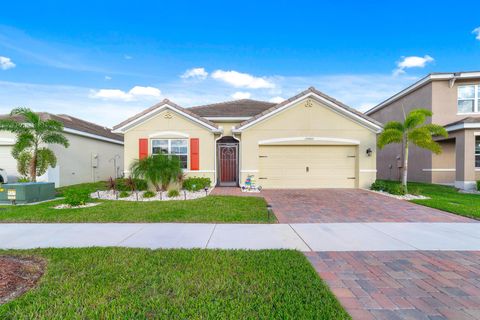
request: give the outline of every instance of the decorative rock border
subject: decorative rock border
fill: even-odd
[[[118,196],[120,192],[116,191],[98,191],[91,194],[92,198],[96,199],[120,201],[169,201],[190,200],[197,199],[205,197],[214,189],[210,187],[206,193],[204,190],[193,192],[185,190],[180,190],[180,196],[176,197],[169,198],[167,195],[168,191],[157,192],[155,196],[150,198],[144,198],[143,195],[145,191],[132,192],[128,197],[121,198]]]
[[[407,195],[394,195],[384,191],[380,191],[370,190],[369,191],[387,196],[401,200],[425,200],[430,199],[432,198],[421,195],[405,194]]]
[[[52,208],[56,209],[60,209],[58,210],[65,209],[76,209],[92,207],[102,204],[99,202],[95,202],[97,203],[86,203],[85,205],[73,206],[72,206],[68,204],[61,204],[54,207]]]

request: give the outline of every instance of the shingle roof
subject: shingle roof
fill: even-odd
[[[211,104],[192,107],[188,109],[192,112],[202,117],[251,117],[256,115],[270,108],[276,104],[274,103],[248,99],[242,99],[240,100],[230,101]]]
[[[317,90],[313,87],[311,87],[306,90],[284,101],[269,108],[236,126],[237,129],[242,127],[270,113],[282,107],[291,102],[296,100],[310,92],[312,92],[321,97],[327,100],[364,119],[381,127],[384,127],[381,123],[367,116],[361,112],[348,106],[337,100]]]
[[[467,117],[460,120],[450,123],[444,126],[446,127],[455,125],[465,123],[480,123],[480,117]]]
[[[219,128],[216,124],[202,117],[197,114],[192,112],[188,109],[180,106],[165,98],[163,101],[150,107],[120,123],[120,124],[114,126],[113,129],[116,130],[132,122],[154,110],[167,104],[187,114],[208,125],[215,128]]]
[[[60,122],[67,128],[111,139],[123,142],[123,136],[112,132],[111,129],[77,118],[68,115],[62,114],[53,114],[45,112],[38,112],[38,114],[42,120],[55,120]],[[0,119],[7,119],[9,118],[18,121],[23,121],[23,117],[21,116],[0,115]]]

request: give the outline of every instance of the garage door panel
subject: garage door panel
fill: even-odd
[[[356,184],[356,146],[291,146],[261,146],[259,152],[260,156],[259,161],[260,163],[259,184],[266,188],[355,188]]]

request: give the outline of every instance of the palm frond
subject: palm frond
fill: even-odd
[[[31,124],[34,126],[40,122],[40,116],[36,113],[30,109],[25,107],[21,107],[19,108],[15,108],[11,111],[10,115],[12,116],[19,115],[24,117],[26,122]]]
[[[42,175],[47,171],[48,167],[52,167],[52,168],[56,167],[57,161],[57,159],[53,151],[47,148],[40,148],[37,152],[37,163],[36,172],[37,176],[41,176]]]
[[[42,136],[42,140],[44,143],[53,144],[59,144],[67,148],[68,146],[69,148],[69,142],[68,140],[63,134],[55,132],[49,132],[43,135]]]
[[[18,134],[19,133],[26,131],[27,129],[25,125],[19,122],[15,121],[11,119],[1,119],[0,122],[0,131],[6,131]]]
[[[384,125],[384,130],[391,129],[395,129],[402,132],[404,131],[404,127],[403,124],[397,121],[391,121]]]
[[[401,143],[403,140],[403,132],[396,129],[394,129],[390,128],[385,130],[378,136],[377,141],[377,146],[381,149],[383,149],[387,144],[396,143]]]
[[[424,123],[427,117],[431,117],[433,113],[429,110],[425,109],[414,109],[410,111],[405,120],[404,125],[407,130],[411,130]]]
[[[428,124],[422,127],[425,128],[434,136],[441,136],[446,138],[448,137],[448,133],[447,131],[443,126],[435,124]]]
[[[17,135],[15,144],[14,145],[12,149],[12,156],[16,159],[17,159],[19,154],[23,151],[28,149],[32,147],[34,143],[34,136],[29,132],[24,132],[22,133]]]
[[[421,148],[427,149],[439,155],[442,151],[440,144],[439,144],[433,140],[432,135],[428,128],[425,126],[423,127],[417,128],[411,131],[408,135],[409,141]]]

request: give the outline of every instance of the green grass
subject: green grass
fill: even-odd
[[[63,191],[67,190],[68,189],[87,189],[92,193],[98,190],[106,190],[106,182],[104,181],[98,181],[100,182],[89,183],[85,183],[74,185],[62,187],[56,189],[58,197],[59,196],[63,196]]]
[[[408,189],[409,193],[422,195],[432,198],[425,200],[412,200],[411,202],[445,211],[456,214],[468,217],[480,219],[480,195],[476,194],[459,193],[456,188],[448,186],[433,184],[410,182],[408,184]],[[383,181],[388,184],[397,184],[400,182],[394,181]]]
[[[247,251],[193,250],[157,250],[114,248],[89,248],[85,249],[40,249],[29,251],[0,251],[0,254],[38,255],[48,260],[47,272],[40,281],[38,287],[18,298],[0,307],[0,319],[290,319],[351,319],[346,313],[303,255],[299,252],[279,250]]]
[[[127,201],[101,201],[100,205],[93,207],[77,209],[52,209],[57,205],[63,203],[62,199],[35,205],[17,206],[0,206],[0,222],[132,222],[223,222],[260,223],[275,222],[275,217],[271,216],[269,221],[267,217],[266,201],[262,198],[252,197],[218,196],[210,196],[194,200],[137,202]]]

